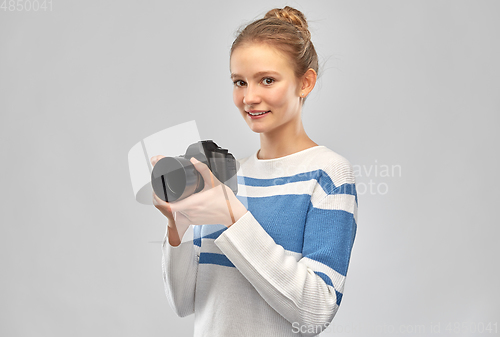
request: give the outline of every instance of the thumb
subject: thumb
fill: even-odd
[[[194,166],[197,171],[201,174],[203,178],[205,183],[205,187],[208,188],[214,187],[216,183],[216,179],[207,165],[193,157],[192,157],[190,161]]]

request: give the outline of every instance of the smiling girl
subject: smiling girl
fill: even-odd
[[[306,98],[315,86],[318,70],[318,60],[303,13],[288,7],[270,10],[264,18],[251,23],[240,32],[231,48],[230,65],[231,78],[234,83],[233,101],[251,130],[260,134],[260,149],[251,156],[240,161],[238,176],[239,190],[237,197],[229,188],[215,180],[205,165],[193,159],[192,163],[204,178],[206,189],[176,203],[167,203],[154,196],[154,204],[168,219],[167,233],[163,245],[163,271],[166,293],[172,307],[180,317],[195,313],[195,336],[315,336],[328,327],[339,307],[344,291],[344,284],[356,231],[357,198],[352,167],[346,159],[324,146],[319,146],[306,135],[301,119],[302,107]],[[193,241],[181,240],[189,224],[194,224]],[[152,157],[153,165],[162,157]]]

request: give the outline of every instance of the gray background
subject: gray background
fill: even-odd
[[[176,318],[163,292],[160,243],[165,231],[165,220],[156,209],[135,202],[128,173],[127,153],[134,144],[157,131],[195,118],[202,138],[211,138],[241,159],[259,148],[259,136],[251,132],[233,105],[228,54],[236,29],[274,7],[293,6],[306,13],[323,68],[321,79],[305,105],[303,119],[310,138],[348,158],[358,171],[359,207],[358,233],[353,251],[342,305],[334,321],[337,333],[332,328],[324,335],[353,336],[422,335],[458,336],[489,335],[480,325],[499,321],[498,221],[492,212],[498,205],[498,135],[500,104],[500,34],[500,1],[202,1],[194,2],[135,1],[53,1],[51,11],[0,10],[1,216],[0,336],[191,336],[193,317]],[[385,165],[397,168],[386,177]]]

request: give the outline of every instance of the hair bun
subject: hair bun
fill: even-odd
[[[277,18],[280,20],[293,24],[296,28],[300,30],[306,40],[310,40],[311,35],[308,29],[308,26],[306,18],[303,13],[298,10],[288,6],[285,6],[283,9],[277,8],[268,11],[264,17],[265,19],[270,18]]]
[[[259,43],[266,43],[276,48],[281,52],[288,57],[292,64],[296,78],[301,78],[309,69],[313,69],[317,74],[319,69],[318,62],[318,56],[314,47],[308,27],[307,21],[304,15],[299,11],[291,7],[287,6],[282,9],[278,8],[273,9],[267,12],[264,17],[254,21],[239,30],[236,38],[232,43],[230,56],[240,46],[248,44]]]

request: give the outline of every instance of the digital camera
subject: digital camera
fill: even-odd
[[[187,149],[185,154],[175,157],[167,157],[163,158],[156,163],[152,171],[151,178],[151,184],[156,195],[161,199],[167,202],[172,202],[177,200],[181,200],[193,194],[201,191],[204,187],[204,180],[200,173],[196,170],[190,159],[193,157],[206,164],[217,179],[221,182],[226,185],[236,194],[238,190],[237,178],[238,164],[233,155],[226,149],[220,148],[216,143],[211,140],[204,140],[190,145]]]

